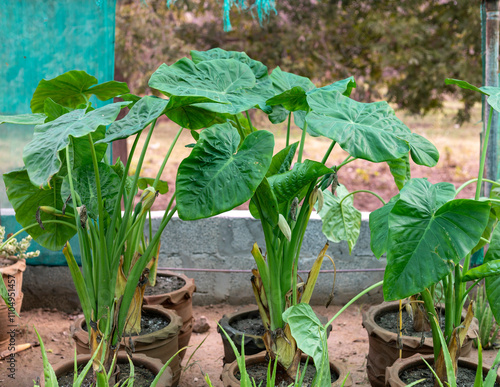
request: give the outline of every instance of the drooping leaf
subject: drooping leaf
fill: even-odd
[[[487,245],[487,241],[490,240],[492,233],[495,228],[497,224],[497,217],[494,210],[493,211],[493,207],[490,212],[488,223],[483,233],[482,238],[474,248],[472,249],[471,254],[475,253]],[[479,256],[482,258],[483,253]]]
[[[40,113],[33,114],[29,114],[9,115],[0,115],[0,124],[6,123],[22,125],[36,125],[43,124],[47,118],[46,114]]]
[[[305,159],[304,163],[296,163],[291,170],[280,174],[273,175],[268,177],[269,182],[274,192],[279,203],[287,202],[298,196],[300,192],[312,182],[324,175],[333,172],[333,170],[327,167],[322,163]]]
[[[409,159],[409,155],[408,154],[397,160],[391,160],[387,162],[390,169],[390,171],[394,178],[395,183],[399,190],[403,189],[404,184],[411,179],[411,175]]]
[[[496,321],[500,321],[500,275],[494,275],[496,276],[491,276],[485,279],[485,284],[486,292],[489,304]],[[484,263],[486,264],[500,260],[500,227],[496,227],[493,232],[491,237],[491,241],[487,252],[484,258]]]
[[[484,92],[482,89],[470,84],[468,82],[456,79],[447,78],[446,80],[445,78],[445,84],[448,85],[456,85],[463,89],[465,89],[475,91],[485,95],[488,95],[488,93]]]
[[[44,112],[48,119],[44,122],[46,122],[52,121],[67,113],[71,110],[55,102],[50,98],[47,98],[44,103]]]
[[[165,113],[169,118],[183,128],[192,129],[201,129],[212,125],[216,119],[217,113],[203,108],[196,105],[200,103],[209,102],[210,100],[204,97],[176,96],[171,96]]]
[[[289,170],[296,152],[299,143],[296,142],[283,149],[273,156],[271,164],[267,173],[265,177],[270,177],[270,176],[283,173]]]
[[[312,110],[306,117],[310,130],[317,135],[322,135],[335,141],[352,156],[374,162],[379,162],[399,159],[409,152],[410,147],[407,141],[401,138],[400,134],[407,134],[411,132],[395,115],[392,109],[386,102],[364,103],[357,102],[336,91],[323,91],[312,93],[306,97]]]
[[[290,112],[280,105],[276,105],[271,107],[271,113],[269,113],[268,117],[271,123],[276,124],[282,123],[283,122],[287,119]]]
[[[337,81],[329,85],[319,88],[311,90],[308,94],[311,94],[315,92],[320,90],[329,91],[337,91],[344,95],[344,96],[349,97],[353,89],[357,86],[353,76],[350,77],[339,81]]]
[[[340,183],[336,189],[337,196],[333,195],[329,190],[323,190],[324,201],[323,208],[318,212],[322,220],[322,230],[324,235],[331,241],[335,243],[342,241],[347,241],[350,254],[355,245],[359,236],[361,224],[361,212],[354,207],[352,195],[343,200],[350,192]]]
[[[16,214],[16,219],[22,227],[26,227],[36,223],[36,212],[40,206],[48,206],[56,209],[61,210],[64,204],[62,199],[59,194],[62,181],[58,178],[56,178],[52,189],[43,190],[32,184],[25,169],[19,169],[3,175],[8,198],[14,209]],[[49,220],[59,220],[64,224],[58,224],[44,223],[45,231],[37,225],[27,230],[36,242],[45,247],[52,250],[60,250],[68,240],[76,234],[76,230],[73,227],[75,224],[72,210],[68,208],[67,213],[71,217],[63,217],[51,215],[44,212],[40,212],[40,218],[42,222]],[[66,227],[64,223],[68,224]]]
[[[387,250],[388,245],[389,221],[389,215],[396,202],[399,200],[399,193],[382,207],[370,213],[369,217],[370,239],[370,247],[376,258],[380,258]]]
[[[96,183],[97,178],[92,164],[88,164],[73,170],[73,185],[76,192],[87,209],[88,216],[94,220],[98,220],[98,203]],[[120,178],[109,165],[102,163],[98,163],[98,169],[104,210],[111,214],[115,206],[118,195],[120,184]],[[63,198],[67,197],[71,194],[68,177],[66,177],[63,182],[61,189],[61,194]]]
[[[153,186],[154,180],[156,179],[143,177],[138,179],[138,188],[142,190],[143,190],[150,186]],[[159,192],[159,194],[164,194],[168,192],[168,182],[160,180],[159,179],[158,185],[156,188]]]
[[[268,223],[274,227],[278,226],[279,216],[279,208],[278,203],[269,183],[267,178],[265,176],[251,200],[250,208],[251,214],[257,219],[261,219],[260,214],[261,212],[264,218]],[[260,212],[257,208],[257,205],[260,209]]]
[[[213,103],[202,103],[195,105],[214,112],[236,114],[254,107],[260,103],[265,103],[266,96],[253,91],[256,85],[256,79],[251,69],[246,65],[234,59],[219,59],[201,62],[197,64],[186,58],[184,58],[170,66],[163,63],[152,76],[149,82],[149,86],[159,90],[168,96],[205,97]]]
[[[128,86],[124,82],[111,81],[95,86],[98,82],[96,78],[88,74],[84,71],[72,70],[50,80],[41,80],[38,85],[31,100],[31,109],[33,113],[43,113],[44,109],[44,103],[47,98],[51,98],[55,102],[63,106],[71,108],[75,108],[79,105],[87,102],[89,97],[94,95],[99,99],[103,101],[129,92]]]
[[[439,281],[453,270],[455,265],[477,244],[487,224],[490,207],[488,203],[464,199],[448,200],[452,191],[447,183],[433,185],[424,179],[411,179],[400,192],[400,197],[389,214],[389,233],[387,255],[387,265],[384,278],[384,300],[401,299],[420,292]]]
[[[169,101],[163,99],[151,96],[145,96],[138,101],[130,110],[128,114],[123,118],[112,123],[107,130],[105,138],[97,143],[110,143],[119,139],[124,139],[139,132],[160,116],[163,112]]]
[[[33,184],[43,187],[48,187],[48,183],[51,177],[59,171],[61,167],[61,160],[58,153],[65,148],[70,142],[70,137],[77,138],[84,136],[95,131],[101,126],[105,126],[111,124],[116,118],[121,108],[129,102],[119,102],[121,103],[110,104],[90,112],[86,113],[84,109],[78,109],[64,115],[51,122],[35,127],[35,132],[32,141],[24,147],[23,157],[28,173]]]
[[[412,159],[416,164],[431,167],[436,165],[439,160],[439,153],[435,146],[431,142],[425,138],[415,133],[411,133],[411,134],[408,138],[408,142],[410,146],[410,152]],[[406,138],[402,136],[401,138]]]
[[[299,86],[295,86],[289,90],[287,90],[266,101],[267,104],[271,106],[281,105],[285,109],[288,111],[307,110],[308,107],[306,99],[306,92],[303,88]]]
[[[202,131],[199,139],[188,158],[183,160],[179,167],[176,181],[177,203],[180,218],[186,220],[199,219],[212,216],[229,210],[243,203],[252,197],[265,175],[271,162],[274,139],[271,133],[262,130],[249,134],[238,149],[240,138],[236,129],[230,123],[214,125]]]
[[[285,110],[289,111],[307,110],[308,106],[305,93],[315,88],[315,86],[308,78],[296,75],[292,73],[282,71],[278,66],[273,71],[270,76],[275,96],[267,100],[266,104],[273,106],[282,106]],[[280,115],[284,115],[283,111]]]
[[[486,100],[489,105],[498,112],[500,111],[500,87],[486,86],[484,86],[479,89],[484,92],[485,92],[488,96]]]

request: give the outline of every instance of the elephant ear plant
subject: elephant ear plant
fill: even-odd
[[[439,320],[434,305],[434,293],[438,283],[442,283],[445,308],[444,336],[456,375],[457,360],[473,314],[470,304],[465,320],[462,321],[462,311],[470,290],[482,279],[486,278],[486,294],[495,319],[500,322],[500,228],[496,227],[499,216],[498,183],[483,178],[484,169],[493,109],[500,112],[500,88],[484,87],[478,88],[463,81],[448,79],[447,84],[455,84],[466,89],[474,90],[488,96],[487,101],[490,106],[490,117],[482,149],[478,178],[467,182],[457,189],[450,183],[445,182],[433,184],[425,179],[412,179],[387,204],[370,214],[371,246],[377,258],[387,252],[387,264],[384,277],[383,293],[386,301],[402,299],[419,294],[430,320],[433,337],[435,362],[434,366],[437,374],[443,383],[448,380],[440,338]],[[480,249],[489,245],[483,264],[474,268],[470,267],[471,255]],[[474,199],[456,199],[458,194],[466,185],[476,183],[476,193]],[[481,197],[481,186],[485,180],[494,186],[489,197]],[[467,281],[475,281],[467,290]]]
[[[200,129],[214,122],[226,122],[226,117],[203,108],[221,104],[230,106],[225,99],[219,99],[217,92],[204,96],[171,96],[170,100],[147,96],[140,98],[130,94],[126,84],[112,81],[97,85],[97,79],[81,71],[71,71],[51,80],[41,81],[34,94],[31,104],[33,114],[14,116],[0,116],[0,122],[35,125],[33,140],[26,146],[23,153],[24,167],[4,175],[8,197],[16,213],[16,219],[33,238],[43,246],[55,250],[63,248],[83,309],[90,338],[91,353],[95,354],[94,369],[97,375],[108,373],[123,334],[140,331],[140,315],[144,286],[153,276],[161,233],[175,212],[174,193],[156,233],[144,237],[144,226],[155,197],[167,189],[166,184],[160,180],[161,173],[183,128]],[[244,175],[239,186],[234,189],[245,193],[237,199],[245,201],[252,195],[267,171],[272,157],[273,136],[266,131],[250,136],[247,142],[249,150],[241,161],[236,154],[236,163]],[[163,113],[181,126],[154,179],[142,179],[139,175],[149,142],[157,120]],[[111,166],[105,157],[109,142],[135,135],[127,166],[118,161]],[[207,129],[206,137],[215,136],[216,140],[225,146],[230,125],[222,124],[214,128]],[[146,137],[134,176],[129,176],[130,164],[140,136],[144,132]],[[89,101],[91,94],[103,100],[118,96],[127,101],[96,108],[92,107]],[[82,259],[82,274],[73,255],[69,240],[77,233]],[[121,109],[126,106],[130,107],[130,112],[121,120],[115,121]],[[139,186],[144,189],[139,202],[134,207],[134,200]],[[206,205],[213,213],[214,204],[207,200]],[[215,85],[205,79],[207,90]],[[205,165],[199,164],[199,172],[204,171]],[[231,157],[236,149],[228,148]]]
[[[190,121],[182,124],[195,130],[197,124],[225,120],[193,135],[197,141],[190,155],[180,165],[176,182],[178,211],[181,219],[190,220],[208,217],[233,208],[251,198],[250,209],[253,215],[260,220],[266,243],[265,254],[255,245],[251,251],[257,266],[252,279],[252,285],[266,331],[264,338],[268,352],[294,379],[302,353],[282,315],[292,305],[309,302],[328,246],[322,249],[306,283],[299,283],[297,272],[301,246],[309,219],[315,205],[323,221],[323,232],[332,242],[347,241],[350,251],[357,241],[362,214],[353,207],[353,198],[344,186],[338,183],[338,175],[344,166],[358,158],[374,162],[388,162],[399,187],[409,178],[409,156],[418,164],[431,166],[436,164],[438,156],[436,148],[422,137],[412,133],[396,116],[386,102],[361,103],[348,98],[356,84],[352,77],[318,89],[309,79],[276,69],[269,76],[265,66],[242,53],[216,49],[205,52],[192,51],[192,61],[185,58],[170,66],[162,65],[151,78],[150,85],[166,94],[171,100],[211,98],[221,104],[200,103],[190,107]],[[254,108],[267,114],[271,122],[278,123],[288,120],[287,142],[285,148],[277,150],[271,160],[269,132],[257,129],[251,122],[249,112]],[[329,149],[320,161],[303,159],[306,133],[330,141]],[[349,154],[340,165],[326,166],[327,160],[336,144]],[[302,131],[301,141],[290,145],[289,138],[292,115]],[[266,158],[265,162],[250,161],[258,155]],[[172,119],[184,120],[181,115]],[[264,170],[265,178],[259,177]],[[258,188],[252,189],[256,181]]]

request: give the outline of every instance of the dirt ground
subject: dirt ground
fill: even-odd
[[[183,363],[184,366],[196,347],[207,337],[203,344],[192,357],[191,366],[186,369],[181,376],[180,387],[187,387],[206,386],[204,379],[204,374],[208,374],[213,383],[214,387],[223,387],[219,379],[222,369],[223,346],[219,335],[216,330],[216,323],[224,314],[249,305],[239,307],[231,305],[219,304],[207,306],[195,306],[193,311],[195,318],[206,317],[210,325],[209,332],[202,334],[193,333],[188,351]],[[350,371],[355,385],[363,387],[369,386],[366,376],[366,356],[368,352],[368,339],[366,331],[362,327],[362,311],[369,307],[365,305],[353,305],[344,312],[333,324],[333,330],[328,341],[330,357],[345,363]],[[73,358],[74,348],[70,332],[70,326],[78,314],[69,315],[55,310],[36,309],[23,312],[21,322],[15,339],[18,344],[37,341],[34,326],[41,335],[48,353],[49,361],[54,364],[65,359]],[[0,361],[0,387],[26,387],[33,386],[33,380],[42,374],[42,359],[39,346],[19,353],[15,357],[15,364],[12,371],[8,371],[10,366],[6,360]],[[341,307],[333,305],[327,309],[316,306],[315,311],[331,318]],[[492,351],[485,351],[485,362],[491,362],[496,353]],[[475,349],[470,357],[478,357]],[[12,379],[7,376],[13,373],[16,379]]]

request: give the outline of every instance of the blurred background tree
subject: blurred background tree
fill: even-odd
[[[250,56],[263,62],[271,70],[277,66],[285,70],[309,77],[319,84],[325,84],[354,75],[358,84],[354,98],[366,102],[384,98],[413,114],[423,114],[441,107],[444,99],[455,98],[464,102],[456,120],[462,122],[470,118],[470,108],[480,99],[472,93],[444,85],[445,77],[464,79],[479,86],[482,82],[481,53],[481,28],[479,2],[463,0],[411,0],[277,0],[276,5],[277,14],[272,14],[261,26],[250,1],[250,12],[254,18],[235,9],[231,12],[232,32],[223,32],[222,0],[179,0],[169,9],[165,0],[118,0],[116,26],[116,78],[127,81],[134,93],[148,93],[147,80],[161,63],[171,64],[184,56],[188,56],[191,49],[202,50],[218,47],[228,50],[244,51]]]

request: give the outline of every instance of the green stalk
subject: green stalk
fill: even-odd
[[[475,178],[468,181],[463,184],[456,190],[456,194],[455,197],[467,186],[473,183],[478,181],[478,178]],[[483,182],[487,182],[493,185],[500,186],[500,183],[489,179],[485,179],[484,177]]]
[[[340,200],[339,206],[341,206],[344,200],[350,196],[361,192],[369,193],[373,195],[379,199],[382,203],[384,206],[386,203],[381,196],[374,192],[369,190],[357,190],[349,193]]]
[[[237,125],[237,129],[240,136],[240,141],[243,141],[246,137],[245,132],[241,124],[237,115],[233,115],[233,116],[235,120]]]
[[[156,190],[162,173],[171,154],[173,150],[173,149],[177,142],[184,128],[181,127],[174,138],[174,139],[164,159],[153,184],[153,188]]]
[[[348,156],[347,156],[345,160],[340,164],[337,167],[337,171],[344,166],[349,163],[353,161],[357,160],[357,158],[352,157],[352,159],[350,155]]]
[[[431,325],[433,340],[434,358],[437,360],[441,349],[441,344],[439,336],[440,327],[438,325],[436,321],[439,321],[437,314],[434,307],[434,301],[428,289],[425,289],[421,294],[424,301],[424,305],[427,312],[429,316],[429,320]]]
[[[292,112],[290,112],[288,116],[287,128],[286,141],[286,147],[288,147],[290,142],[290,138],[291,124],[291,120]]]
[[[298,163],[300,163],[302,162],[302,158],[305,140],[306,139],[307,125],[307,120],[305,120],[304,125],[304,129],[303,127],[300,143],[298,157]],[[309,114],[310,108],[308,107],[306,111],[306,116],[308,112]]]
[[[327,161],[333,149],[336,144],[336,142],[334,141],[332,141],[327,151],[323,157],[321,163],[326,164]]]
[[[485,164],[486,157],[488,145],[490,133],[493,113],[493,109],[491,106],[488,119],[487,129],[485,135],[482,152],[481,154],[479,170],[476,191],[475,200],[480,199],[481,187],[483,179]]]
[[[252,132],[258,131],[253,127],[250,117],[250,116],[248,111],[245,111],[246,115],[251,131]]]
[[[453,275],[450,273],[443,281],[444,290],[445,294],[445,328],[444,335],[446,339],[451,338],[454,326],[455,320],[455,312],[453,291],[454,287]]]

